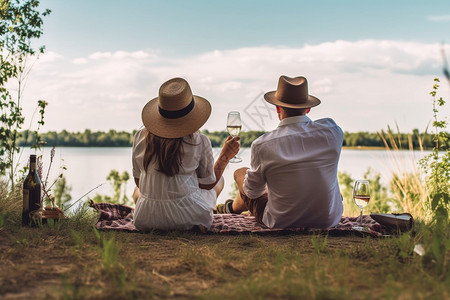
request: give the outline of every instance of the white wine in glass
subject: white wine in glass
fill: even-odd
[[[241,126],[227,126],[227,130],[230,135],[230,136],[234,137],[239,136],[241,130]]]
[[[241,129],[242,125],[241,122],[240,113],[236,111],[233,111],[228,113],[227,122],[227,130],[230,135],[230,136],[234,137],[239,136]],[[229,161],[232,163],[236,163],[243,162],[241,158],[237,156],[235,156]]]
[[[360,226],[356,226],[352,227],[353,229],[358,230],[363,230],[364,228],[362,225],[362,220],[363,208],[366,207],[370,200],[370,194],[369,181],[365,180],[356,180],[354,185],[353,194],[353,198],[355,203],[360,209]]]

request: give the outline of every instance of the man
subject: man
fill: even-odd
[[[327,228],[337,225],[342,215],[343,209],[342,199],[337,178],[337,170],[343,139],[343,133],[341,129],[332,119],[328,118],[313,121],[306,115],[312,107],[319,105],[321,101],[308,93],[308,84],[306,78],[302,77],[290,78],[286,76],[280,76],[276,91],[269,92],[264,95],[265,100],[276,107],[280,122],[277,128],[271,132],[265,134],[254,141],[251,147],[251,167],[235,170],[234,177],[239,189],[239,195],[233,200],[229,200],[222,206],[222,211],[237,213],[247,210],[260,222],[271,228],[307,227],[314,228]]]

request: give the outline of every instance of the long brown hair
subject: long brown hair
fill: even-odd
[[[181,164],[181,158],[183,142],[183,137],[179,138],[166,138],[160,137],[148,132],[146,139],[147,143],[144,156],[144,168],[146,171],[153,157],[156,161],[158,166],[158,171],[162,172],[168,176],[172,176],[178,174]]]

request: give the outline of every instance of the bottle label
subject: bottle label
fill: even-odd
[[[25,212],[29,212],[29,194],[30,194],[28,189],[23,189],[23,211]]]

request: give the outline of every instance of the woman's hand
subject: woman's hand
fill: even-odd
[[[232,137],[230,136],[225,140],[219,159],[226,160],[227,162],[236,155],[239,151],[240,147],[240,142],[239,144],[240,137]]]
[[[233,137],[229,136],[225,141],[221,152],[214,166],[214,171],[216,178],[216,182],[212,184],[208,185],[199,185],[200,188],[208,190],[212,189],[221,180],[223,172],[227,165],[230,159],[234,157],[238,153],[240,146],[239,142],[240,138],[238,137]]]

